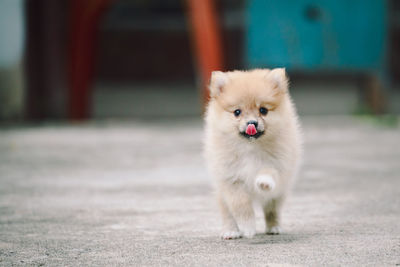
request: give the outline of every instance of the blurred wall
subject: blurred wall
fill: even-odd
[[[177,0],[155,0],[149,1],[127,0],[118,0],[113,3],[107,13],[99,29],[97,77],[99,81],[116,83],[121,82],[152,82],[161,83],[165,82],[194,83],[196,74],[194,64],[189,23],[186,12],[185,1]],[[216,2],[224,48],[223,53],[226,69],[234,69],[243,68],[243,12],[244,0],[220,0]]]
[[[21,62],[24,44],[24,15],[23,17],[24,4],[24,0],[1,0],[0,3],[0,119],[11,119],[21,117],[23,113],[24,94]]]
[[[67,92],[67,55],[68,40],[67,35],[68,31],[67,24],[68,24],[69,0],[25,0],[26,32],[25,70],[26,90],[26,118],[34,120],[49,119],[66,118]]]
[[[68,94],[71,87],[68,83],[68,65],[70,61],[70,48],[71,40],[69,34],[72,20],[71,11],[71,0],[0,0],[0,119],[20,117],[25,111],[29,119],[67,118]],[[196,75],[190,39],[190,31],[185,14],[185,0],[114,0],[98,26],[98,38],[93,48],[95,52],[95,82],[106,84],[162,84],[162,90],[168,91],[170,87],[166,86],[167,82],[189,84],[193,94],[196,93],[193,86]],[[243,11],[248,1],[242,0],[217,0],[226,70],[244,68],[244,46],[246,17]],[[400,74],[400,1],[390,0],[390,28],[391,36],[389,57],[391,78],[399,84]],[[326,77],[323,82],[337,80],[331,77]],[[23,59],[24,71],[20,67],[21,58]],[[109,90],[112,94],[114,86],[108,86]],[[97,3],[100,1],[94,0],[86,3]],[[126,88],[133,91],[130,86]],[[316,80],[314,75],[311,79]]]

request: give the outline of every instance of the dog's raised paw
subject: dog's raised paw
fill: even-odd
[[[268,235],[276,235],[280,234],[282,230],[281,229],[279,226],[274,226],[270,228],[269,228],[267,232]]]
[[[257,187],[262,190],[267,191],[272,191],[275,187],[276,184],[275,183],[274,179],[269,175],[261,175],[257,177],[256,182]]]
[[[221,234],[221,238],[224,240],[228,240],[241,238],[242,236],[242,234],[238,231],[226,231],[228,232],[224,232]]]

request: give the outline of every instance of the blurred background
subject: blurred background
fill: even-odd
[[[300,113],[304,115],[368,114],[400,113],[400,2],[395,0],[352,0],[295,1],[249,0],[217,0],[213,1],[175,0],[0,0],[0,117],[2,121],[68,119],[73,120],[115,118],[152,118],[200,116],[207,97],[206,85],[212,70],[286,67],[292,82],[292,92]]]
[[[0,0],[0,265],[65,266],[194,266],[324,266],[329,265],[358,266],[399,266],[400,206],[400,126],[397,122],[400,112],[400,0]],[[284,211],[283,227],[286,233],[278,236],[263,235],[263,214],[258,213],[256,239],[223,243],[217,238],[220,228],[218,212],[202,153],[203,126],[202,115],[208,96],[207,85],[212,70],[286,67],[291,81],[290,90],[300,114],[304,137],[304,158],[298,181]]]

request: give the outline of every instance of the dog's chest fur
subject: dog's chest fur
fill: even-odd
[[[224,175],[224,179],[233,181],[233,182],[237,181],[250,182],[254,181],[257,174],[261,169],[268,167],[273,167],[276,169],[281,169],[279,158],[273,153],[275,152],[254,142],[246,140],[240,140],[240,142],[233,146],[226,145],[218,148],[223,150],[218,153],[226,160],[220,162],[220,166],[223,170]]]

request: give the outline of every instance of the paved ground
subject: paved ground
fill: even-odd
[[[304,118],[306,159],[296,188],[288,202],[283,216],[285,233],[278,236],[263,236],[263,224],[259,213],[257,225],[259,234],[253,239],[223,241],[219,239],[219,218],[201,155],[201,120],[174,122],[110,122],[69,125],[49,125],[2,129],[0,133],[0,265],[77,266],[109,265],[250,266],[312,265],[317,266],[367,266],[400,265],[400,129],[380,127],[367,121],[346,117]]]

